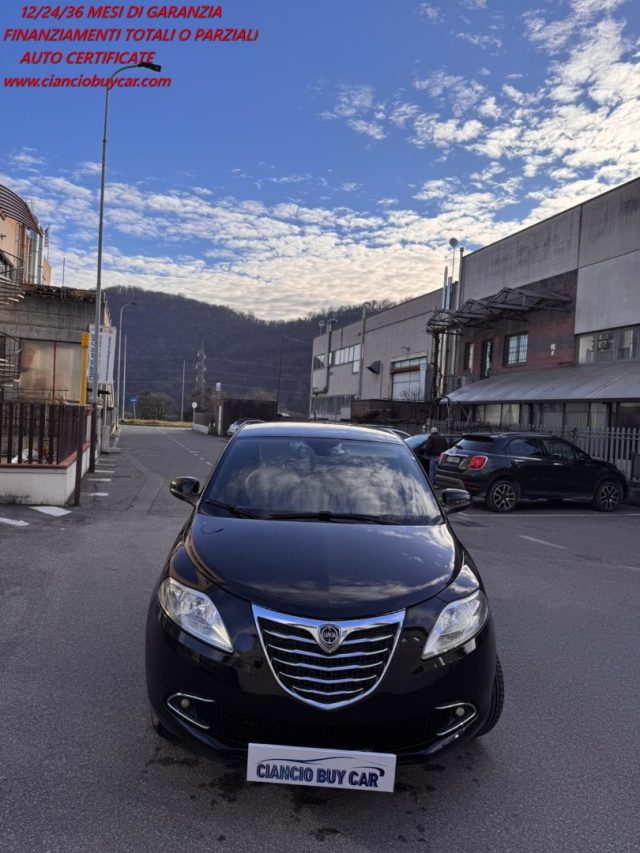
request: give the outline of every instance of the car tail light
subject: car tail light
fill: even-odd
[[[479,470],[483,468],[487,461],[487,457],[482,455],[476,455],[470,458],[468,465],[468,468],[474,470]]]

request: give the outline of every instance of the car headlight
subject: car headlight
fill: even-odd
[[[430,633],[422,653],[423,659],[440,655],[463,644],[479,632],[487,620],[489,611],[487,601],[483,592],[479,589],[470,595],[450,603],[444,607]]]
[[[169,576],[160,585],[158,592],[158,599],[161,607],[168,617],[177,623],[187,632],[209,644],[228,652],[232,652],[233,648],[227,630],[217,609],[209,597],[203,593],[188,587],[184,586]]]

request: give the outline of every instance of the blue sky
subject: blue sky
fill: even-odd
[[[222,21],[145,21],[134,25],[159,28],[258,27],[259,39],[250,43],[137,43],[138,49],[155,50],[171,88],[119,89],[111,94],[104,285],[137,285],[223,304],[270,319],[299,316],[326,306],[376,299],[404,299],[441,286],[450,236],[470,251],[640,174],[640,4],[627,0],[569,0],[549,2],[462,0],[423,3],[410,0],[327,0],[317,3],[288,0],[226,0]],[[51,226],[50,260],[60,285],[62,257],[66,257],[66,285],[94,288],[100,148],[103,94],[99,89],[14,89],[0,88],[4,129],[0,141],[0,181],[28,199],[42,224]],[[19,65],[25,50],[56,49],[56,44],[3,42],[0,57],[1,77],[109,73],[115,66]],[[19,19],[19,4],[3,18],[2,28],[44,25]],[[132,26],[131,22],[81,20],[82,26]],[[94,45],[63,45],[63,49],[105,49]],[[130,50],[131,42],[109,46]]]

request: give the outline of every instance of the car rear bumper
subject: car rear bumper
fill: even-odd
[[[482,497],[486,491],[486,484],[483,482],[478,482],[468,478],[463,478],[454,474],[441,472],[438,468],[436,471],[435,485],[439,488],[452,488],[463,489],[469,492],[472,497]]]

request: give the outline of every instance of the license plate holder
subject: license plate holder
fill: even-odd
[[[249,743],[247,760],[247,781],[308,786],[349,790],[364,790],[380,792],[394,792],[396,754],[312,748]]]

